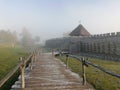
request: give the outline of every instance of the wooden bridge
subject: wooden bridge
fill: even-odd
[[[22,88],[18,88],[13,86],[11,90],[93,90],[92,86],[88,84],[84,86],[83,84],[82,86],[82,78],[78,77],[80,76],[72,72],[68,69],[66,69],[66,67],[60,60],[55,58],[49,53],[45,53],[43,54],[37,54],[36,59],[32,64],[31,67],[32,65],[31,69],[32,68],[27,75],[25,79],[25,88],[21,89]],[[16,85],[21,85],[21,82],[17,81],[19,82],[16,82]]]

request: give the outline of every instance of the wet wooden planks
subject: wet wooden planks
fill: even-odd
[[[27,78],[26,79],[25,87],[27,88],[23,89],[19,89],[22,90],[93,90],[91,86],[90,85],[84,86],[82,84],[82,79],[76,74],[72,72],[68,69],[66,69],[65,65],[59,60],[55,58],[52,57],[51,54],[47,53],[45,53],[41,55],[37,55],[36,61],[34,63],[33,68],[30,72]],[[15,90],[20,90],[18,89],[12,89]]]

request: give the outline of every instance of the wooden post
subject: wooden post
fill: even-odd
[[[32,54],[30,66],[30,70],[32,70],[33,66],[33,56]]]
[[[34,61],[36,61],[36,53],[34,53]]]
[[[68,55],[66,55],[66,69],[68,69]]]
[[[85,60],[86,59],[82,58],[82,73],[83,81],[83,85],[86,85],[86,81],[85,68]]]
[[[52,48],[52,57],[54,57],[54,50]]]
[[[20,67],[21,73],[21,88],[25,88],[25,73],[24,75],[26,63],[25,58],[24,60],[21,56],[20,58],[21,63],[22,62]]]
[[[36,52],[34,50],[33,55],[33,60],[35,63],[36,59]]]

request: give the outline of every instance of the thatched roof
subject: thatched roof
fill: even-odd
[[[72,36],[90,36],[91,34],[82,26],[84,25],[79,24],[81,25],[77,25],[79,26],[75,28],[69,35]]]

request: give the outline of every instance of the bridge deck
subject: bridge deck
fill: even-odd
[[[36,61],[35,63],[34,61],[34,65],[32,71],[30,71],[29,75],[26,79],[26,89],[23,90],[93,90],[91,86],[90,85],[84,86],[82,84],[82,79],[76,74],[72,72],[68,69],[66,69],[65,65],[58,59],[54,58],[49,54],[45,53],[47,54],[38,55]]]

